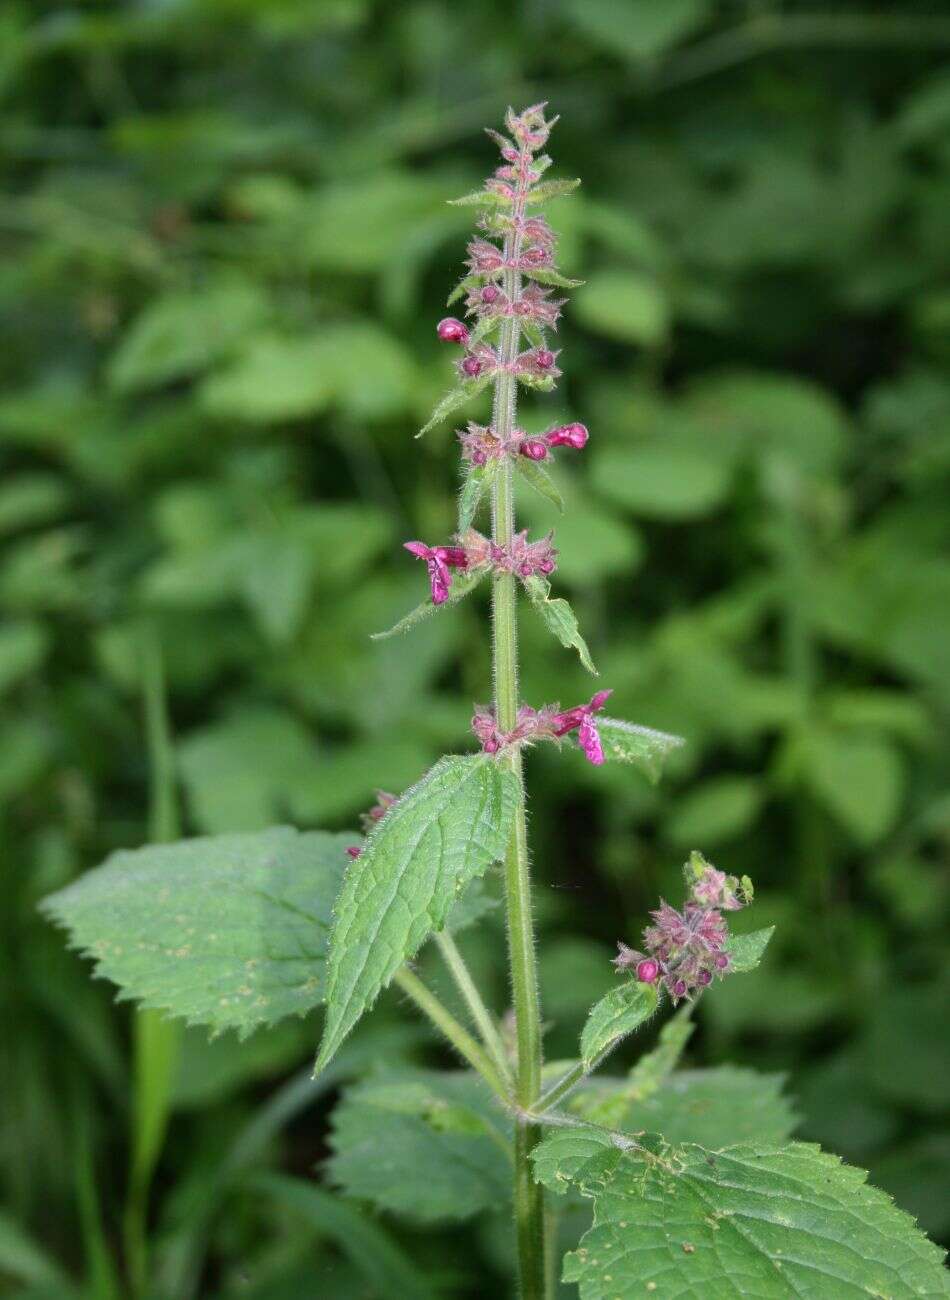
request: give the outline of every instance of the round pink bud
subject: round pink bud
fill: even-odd
[[[494,738],[488,738],[483,743],[483,751],[489,754],[495,754],[500,748],[500,742]]]
[[[519,155],[517,150],[511,146],[506,146],[501,149],[501,154],[504,159],[510,163],[514,163],[518,161]]]
[[[464,323],[455,318],[445,318],[437,324],[437,335],[443,341],[459,343],[464,345],[468,342],[470,335],[468,330]]]
[[[462,369],[465,374],[470,377],[476,377],[482,372],[482,363],[477,357],[471,356],[466,356],[462,363]]]
[[[521,443],[519,448],[520,454],[533,461],[541,461],[547,458],[548,453],[548,449],[545,443],[539,439],[527,439]]]
[[[537,351],[535,355],[535,361],[537,366],[541,369],[549,369],[554,365],[555,359],[554,355],[550,350],[542,348]]]
[[[529,561],[525,561],[520,565],[519,572],[522,577],[527,577],[531,576],[533,571],[531,563]]]
[[[713,977],[711,971],[704,969],[698,972],[697,979],[698,984],[705,986],[709,985],[712,981]]]
[[[687,983],[681,979],[674,982],[672,990],[673,996],[676,998],[681,998],[685,996],[687,992]]]
[[[546,575],[555,571],[556,565],[554,561],[549,559],[541,561],[538,566],[540,572]]]
[[[638,980],[645,983],[651,984],[657,981],[659,973],[659,968],[658,964],[655,960],[647,958],[639,962],[636,968],[636,975]]]
[[[715,965],[718,970],[724,970],[728,968],[730,964],[730,959],[728,954],[720,952],[715,956]]]
[[[471,463],[476,466],[482,466],[486,464],[487,460],[486,452],[476,447],[471,453],[470,458]]]
[[[486,303],[490,304],[496,301],[500,295],[499,289],[493,285],[486,285],[481,292],[481,300]]]

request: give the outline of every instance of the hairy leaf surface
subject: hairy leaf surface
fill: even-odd
[[[564,1280],[579,1283],[581,1300],[607,1300],[650,1293],[731,1300],[740,1295],[763,1300],[868,1300],[913,1300],[950,1294],[941,1251],[925,1239],[909,1216],[897,1209],[886,1194],[867,1185],[865,1173],[808,1144],[743,1144],[715,1154],[698,1145],[674,1146],[651,1138],[641,1146],[598,1130],[567,1130],[546,1137],[534,1154],[537,1177],[557,1192],[572,1183],[594,1201],[594,1225],[564,1262]]]
[[[242,1035],[292,1013],[302,1014],[323,1001],[327,941],[333,903],[342,882],[352,836],[313,832],[304,834],[282,826],[257,833],[208,837],[114,853],[104,864],[44,901],[46,915],[69,930],[73,945],[96,960],[96,973],[120,985],[120,996],[219,1031],[234,1028]]]
[[[591,1010],[581,1035],[581,1056],[586,1070],[591,1069],[595,1061],[648,1019],[657,1009],[658,995],[656,986],[631,979],[627,979],[599,1000]]]
[[[728,1065],[709,1069],[676,1071],[666,1078],[662,1085],[647,1096],[635,1097],[630,1081],[597,1076],[569,1101],[569,1108],[583,1118],[627,1131],[661,1132],[666,1140],[677,1143],[691,1142],[716,1150],[746,1141],[782,1142],[789,1138],[797,1125],[794,1109],[783,1091],[784,1078]]]
[[[626,721],[598,715],[596,721],[605,756],[609,760],[631,763],[641,769],[654,784],[658,781],[666,758],[670,752],[685,743],[683,738]]]
[[[550,631],[564,648],[575,648],[582,664],[591,674],[598,675],[593,663],[585,640],[581,634],[576,616],[568,601],[562,598],[550,598],[550,584],[543,578],[532,576],[526,580],[525,585],[534,608]]]
[[[361,1084],[348,1090],[332,1117],[330,1176],[347,1194],[373,1203],[376,1207],[424,1222],[465,1219],[476,1213],[504,1205],[510,1197],[510,1162],[504,1147],[511,1138],[504,1116],[476,1075],[460,1072],[417,1071]]]
[[[362,855],[350,864],[338,899],[328,961],[326,1026],[316,1066],[318,1071],[326,1065],[348,1033],[405,960],[413,956],[430,932],[443,928],[449,909],[466,885],[503,855],[518,793],[518,778],[486,755],[444,758],[399,800],[368,836]]]

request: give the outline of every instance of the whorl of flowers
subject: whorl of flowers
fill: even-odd
[[[752,901],[752,885],[747,876],[739,879],[716,869],[695,851],[685,867],[688,895],[682,911],[678,911],[662,899],[659,908],[651,913],[654,923],[643,931],[643,953],[618,942],[619,955],[613,963],[619,971],[633,971],[643,983],[663,982],[674,1003],[711,984],[714,978],[726,975],[730,968],[728,923],[722,913],[740,909]]]

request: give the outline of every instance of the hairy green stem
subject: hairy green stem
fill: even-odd
[[[516,1095],[520,1111],[530,1112],[539,1095],[542,1065],[540,1008],[535,954],[525,802],[520,751],[515,746],[501,758],[519,778],[519,793],[511,838],[505,860],[505,882],[510,971],[518,1050]],[[546,1292],[543,1190],[534,1180],[530,1154],[542,1135],[537,1124],[519,1119],[516,1125],[514,1187],[520,1294],[523,1300],[542,1300]],[[519,702],[515,576],[509,572],[495,571],[492,592],[494,705],[497,725],[502,733],[515,729]],[[517,381],[513,369],[518,353],[520,331],[517,316],[509,316],[502,325],[499,343],[500,366],[495,383],[493,424],[495,436],[507,444],[515,426]],[[510,457],[502,459],[492,489],[492,538],[498,547],[510,547],[514,534],[513,472]],[[520,274],[511,265],[520,254],[520,233],[516,227],[505,239],[505,292],[510,302],[520,294]],[[516,223],[524,213],[523,199],[513,207]]]
[[[502,1040],[493,1017],[484,1002],[454,939],[448,930],[444,930],[434,935],[443,960],[467,1006],[474,1023],[488,1052],[510,1090],[511,1080],[510,1068]]]
[[[492,1090],[507,1107],[511,1105],[511,1096],[505,1081],[487,1053],[475,1039],[452,1015],[414,972],[404,967],[394,976],[394,982],[434,1024],[464,1059],[481,1075]]]

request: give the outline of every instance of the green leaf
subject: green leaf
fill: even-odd
[[[10,620],[0,628],[0,694],[39,667],[45,658],[49,647],[49,636],[41,623],[32,621]]]
[[[319,1072],[405,960],[412,958],[430,932],[443,928],[449,909],[464,887],[504,854],[519,787],[517,776],[484,754],[465,757],[447,756],[400,798],[369,835],[362,855],[350,865],[336,907],[328,960],[326,1025],[315,1068]]]
[[[564,1281],[579,1283],[581,1300],[612,1300],[655,1292],[717,1300],[754,1295],[766,1300],[806,1296],[821,1300],[867,1297],[908,1300],[949,1294],[942,1253],[884,1193],[865,1184],[866,1174],[807,1144],[743,1144],[715,1154],[700,1146],[634,1142],[598,1131],[568,1131],[551,1134],[533,1153],[537,1176],[557,1192],[572,1184],[594,1201],[594,1225],[564,1261]]]
[[[596,490],[639,515],[664,520],[693,519],[709,513],[727,498],[732,478],[731,465],[698,449],[650,442],[625,448],[615,447],[598,450],[591,459],[591,482]]]
[[[533,607],[547,627],[565,648],[575,648],[582,664],[591,674],[598,675],[585,641],[580,632],[576,617],[569,603],[563,598],[549,599],[550,585],[545,579],[532,575],[524,583]]]
[[[538,463],[523,456],[518,456],[515,460],[515,467],[528,484],[543,497],[549,501],[563,514],[564,503],[560,493],[548,472]]]
[[[282,826],[254,834],[225,835],[114,853],[107,861],[40,905],[49,918],[69,929],[72,945],[96,960],[96,974],[119,985],[120,996],[219,1031],[235,1028],[241,1036],[290,1014],[303,1014],[323,1001],[327,940],[333,903],[342,880],[353,836],[315,832],[303,834]]]
[[[591,1070],[598,1058],[612,1050],[622,1038],[631,1033],[655,1013],[658,1002],[657,986],[628,978],[599,1000],[591,1010],[581,1035],[580,1048],[585,1070]]]
[[[652,0],[626,0],[622,11],[618,10],[615,0],[568,0],[566,10],[579,29],[600,45],[612,57],[627,58],[637,63],[660,55],[703,22],[711,7],[709,0],[664,0],[661,5]]]
[[[569,1109],[583,1118],[629,1132],[647,1131],[661,1134],[670,1143],[695,1143],[715,1151],[747,1141],[778,1143],[788,1140],[798,1123],[793,1107],[783,1092],[784,1077],[726,1065],[706,1070],[676,1071],[648,1096],[632,1099],[630,1081],[600,1077],[587,1083],[569,1102]]]
[[[596,722],[605,756],[608,760],[630,763],[641,769],[653,784],[659,780],[667,754],[685,743],[684,738],[621,720],[597,715]]]
[[[504,195],[494,191],[484,190],[478,190],[467,194],[455,199],[447,200],[450,205],[467,207],[474,206],[482,206],[492,208],[509,207],[512,201]]]
[[[822,730],[813,732],[803,742],[804,777],[815,795],[860,844],[869,845],[881,839],[893,826],[899,814],[903,794],[904,772],[900,754],[889,742],[871,735],[865,736]]]
[[[669,332],[669,309],[666,297],[653,279],[641,273],[617,270],[596,273],[578,292],[574,302],[576,316],[581,323],[594,331],[615,339],[647,347],[654,347],[664,342]]]
[[[454,411],[465,405],[470,400],[481,392],[490,381],[490,377],[483,377],[462,384],[451,390],[438,402],[428,420],[417,433],[416,437],[422,436]]]
[[[524,267],[521,274],[543,284],[568,289],[574,289],[580,287],[585,281],[567,278],[556,270],[550,267]]]
[[[647,1099],[659,1090],[676,1067],[695,1028],[692,1018],[693,1004],[686,1001],[661,1029],[657,1046],[639,1059],[629,1072],[625,1080],[593,1080],[568,1103],[571,1109],[589,1121],[615,1128],[622,1127],[624,1118],[634,1103]]]
[[[569,194],[578,188],[582,182],[579,178],[569,179],[564,178],[541,182],[530,189],[527,195],[527,204],[541,204],[551,199]]]
[[[481,466],[471,466],[466,475],[459,495],[457,532],[462,535],[471,527],[486,489],[490,487],[494,473],[494,467],[491,461]]]
[[[680,797],[671,817],[667,833],[674,843],[688,847],[696,843],[713,844],[741,835],[752,825],[761,807],[764,794],[762,781],[752,777],[732,774],[713,777],[693,787]]]
[[[349,1195],[371,1203],[377,1208],[426,1223],[442,1220],[462,1220],[506,1204],[510,1198],[510,1164],[504,1148],[510,1139],[504,1116],[476,1075],[459,1072],[409,1071],[349,1088],[333,1113],[330,1143],[333,1153],[328,1165],[329,1177]]]
[[[730,973],[747,973],[756,969],[760,962],[775,930],[774,925],[750,933],[731,936],[725,948],[731,959]]]
[[[367,1283],[372,1295],[397,1295],[408,1300],[435,1300],[436,1290],[405,1249],[382,1227],[367,1216],[360,1207],[352,1205],[311,1182],[281,1174],[262,1173],[248,1179],[248,1190],[262,1199],[270,1199],[280,1207],[282,1222],[285,1213],[295,1214],[314,1228],[319,1236],[331,1239],[352,1262]]]
[[[205,286],[198,292],[174,292],[159,298],[146,307],[125,333],[108,366],[109,384],[120,393],[138,391],[196,375],[224,355],[265,319],[267,304],[260,288],[248,282],[233,280]]]
[[[481,566],[454,576],[448,597],[442,604],[435,604],[430,598],[418,605],[388,630],[370,635],[372,640],[384,640],[408,630],[434,613],[458,603],[474,590],[488,571],[487,567]]]
[[[477,274],[473,274],[465,277],[458,283],[449,296],[446,301],[446,306],[450,306],[473,290],[479,287],[483,282],[483,277]]]

